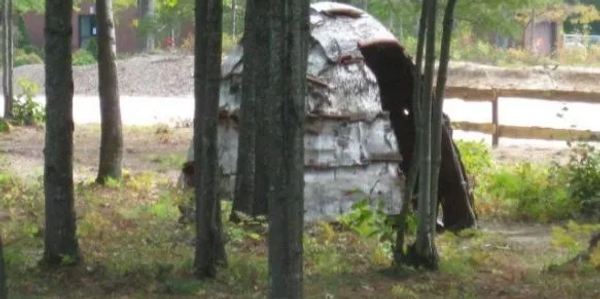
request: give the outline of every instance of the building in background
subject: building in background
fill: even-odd
[[[523,34],[523,46],[528,49],[533,53],[538,55],[547,56],[557,52],[561,45],[562,40],[561,35],[563,24],[562,20],[554,19],[541,16],[543,17],[536,17],[535,23],[529,22]]]
[[[87,1],[78,6],[78,9],[73,12],[72,21],[73,30],[72,41],[72,48],[75,49],[85,48],[90,39],[94,38],[97,34],[95,14],[95,3]],[[134,20],[139,18],[138,8],[134,6],[116,14],[115,15],[116,47],[118,52],[137,52],[139,49],[138,37],[134,25]],[[24,15],[24,19],[31,44],[38,47],[43,47],[44,43],[44,14],[30,12]]]

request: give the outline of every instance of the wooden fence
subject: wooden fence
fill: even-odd
[[[448,86],[445,92],[445,98],[456,98],[472,102],[491,102],[491,113],[492,123],[477,123],[461,121],[453,121],[452,126],[455,130],[479,132],[488,134],[492,136],[492,146],[497,147],[500,137],[520,139],[533,139],[595,142],[600,141],[600,132],[596,132],[589,130],[561,129],[542,127],[532,127],[501,125],[499,122],[498,102],[500,97],[523,98],[564,102],[575,102],[600,104],[600,92],[576,91],[546,90],[530,90],[503,88],[484,89],[454,86]]]

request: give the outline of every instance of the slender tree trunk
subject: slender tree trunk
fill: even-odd
[[[431,152],[432,166],[432,187],[431,185],[432,198],[438,199],[439,176],[441,163],[442,143],[443,113],[444,90],[446,82],[452,29],[453,15],[456,0],[448,0],[444,16],[441,42],[440,59],[434,100],[432,110],[432,148]],[[435,217],[432,217],[432,225],[435,226],[437,218],[439,201],[432,199],[431,206],[431,210]]]
[[[73,0],[46,0],[45,13],[45,68],[46,120],[44,180],[45,200],[45,237],[44,260],[48,265],[60,265],[66,261],[75,263],[79,261],[79,248],[76,236],[76,220],[74,206],[73,166],[73,81],[71,47],[72,33],[72,21]]]
[[[13,105],[14,101],[13,86],[13,53],[14,37],[12,16],[13,8],[13,0],[4,0],[4,6],[3,13],[4,11],[3,32],[4,66],[3,76],[4,98],[4,116],[7,120],[13,118]]]
[[[261,108],[267,117],[260,120],[270,128],[260,134],[266,142],[265,153],[268,158],[266,177],[267,195],[269,206],[269,234],[268,238],[269,258],[269,298],[286,299],[303,298],[303,245],[302,241],[304,221],[304,134],[307,59],[309,34],[309,0],[269,0],[269,16],[265,30],[270,34],[271,39],[268,55],[269,59],[267,74],[269,85],[256,87],[268,90],[268,95],[262,102]]]
[[[196,0],[195,15],[196,28],[195,33],[195,107],[194,130],[195,186],[196,222],[197,238],[194,261],[196,273],[199,278],[215,277],[217,273],[217,267],[221,261],[220,255],[225,252],[223,239],[221,232],[219,217],[221,216],[218,195],[218,166],[217,137],[219,90],[221,81],[222,19],[223,4],[221,0]]]
[[[112,6],[112,0],[96,0],[98,31],[98,67],[101,122],[101,138],[99,168],[96,182],[103,184],[107,178],[120,179],[122,174],[123,147],[122,124],[120,108],[120,102],[117,71],[116,64],[116,40]]]
[[[412,262],[407,260],[407,256],[404,251],[405,240],[405,236],[407,225],[407,218],[409,210],[409,205],[412,200],[420,171],[419,170],[420,164],[417,159],[419,156],[419,149],[421,145],[421,138],[420,134],[415,134],[414,147],[412,153],[413,158],[408,172],[405,178],[406,182],[405,187],[405,191],[401,208],[399,223],[396,233],[396,240],[394,252],[394,261],[397,266]],[[420,24],[417,36],[418,40],[414,71],[412,75],[414,81],[412,93],[413,104],[414,124],[415,128],[422,128],[422,109],[421,105],[422,85],[422,78],[421,74],[425,41],[427,14],[427,7],[428,3],[426,0],[422,7],[419,23]]]
[[[7,276],[3,252],[3,244],[2,237],[0,234],[0,299],[8,299],[7,282]]]
[[[150,17],[154,17],[154,0],[141,0],[139,8],[140,12],[140,18]],[[155,36],[153,32],[148,32],[145,37],[145,38],[141,43],[141,48],[146,52],[150,52],[154,50],[155,44]]]
[[[236,35],[236,30],[237,12],[237,1],[235,0],[231,0],[231,33],[232,37],[235,37]]]
[[[419,181],[418,224],[417,235],[414,248],[415,260],[416,265],[423,266],[427,268],[434,269],[438,268],[438,257],[434,242],[435,226],[431,225],[435,213],[431,210],[432,202],[438,199],[431,194],[432,176],[432,162],[431,158],[432,146],[432,96],[433,74],[435,59],[435,33],[437,0],[429,0],[426,7],[427,15],[427,22],[425,69],[422,94],[420,98],[422,110],[420,118],[419,137],[420,142],[419,159],[420,166]]]

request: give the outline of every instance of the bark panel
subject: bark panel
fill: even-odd
[[[367,64],[375,74],[379,85],[382,104],[382,108],[390,113],[390,118],[394,132],[398,141],[399,149],[402,159],[400,167],[404,174],[408,173],[414,159],[413,154],[416,131],[413,117],[414,111],[412,102],[413,94],[413,74],[417,71],[415,66],[403,47],[395,40],[376,40],[371,42],[361,44],[360,49]],[[441,202],[444,216],[443,221],[446,228],[453,230],[458,230],[476,226],[476,220],[473,216],[472,210],[466,207],[472,207],[473,198],[466,177],[466,171],[460,157],[460,153],[452,140],[450,123],[445,123],[442,132],[442,154],[439,178],[439,195],[438,200]]]

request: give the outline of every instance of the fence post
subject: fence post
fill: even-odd
[[[499,142],[500,134],[498,106],[498,101],[499,97],[497,89],[493,89],[492,111],[492,126],[493,130],[492,135],[492,147],[495,148],[498,146]]]

